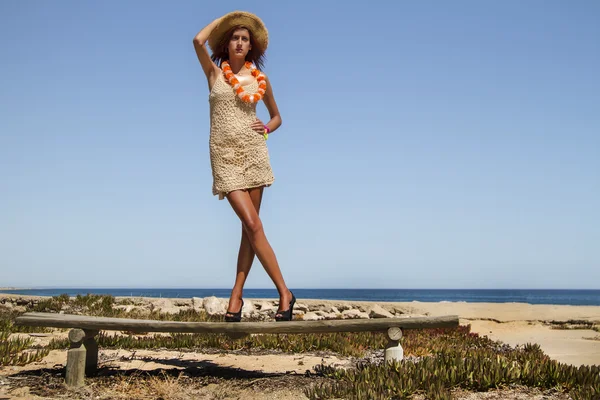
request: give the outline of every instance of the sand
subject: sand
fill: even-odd
[[[299,299],[298,303],[311,310],[334,306],[340,309],[350,309],[369,310],[375,303],[393,314],[438,316],[445,315],[459,315],[461,325],[470,324],[473,331],[513,346],[536,342],[552,358],[564,363],[576,365],[600,365],[600,333],[590,329],[552,329],[562,325],[581,326],[596,324],[600,327],[600,306],[533,305],[520,303],[410,302],[358,302],[311,299]],[[351,360],[345,357],[323,356],[312,354],[244,354],[240,352],[180,352],[162,349],[148,350],[122,350],[100,349],[98,365],[121,371],[157,371],[174,368],[188,370],[192,367],[217,368],[221,371],[239,371],[246,374],[257,374],[255,380],[251,377],[240,386],[232,387],[230,383],[208,385],[200,392],[185,398],[246,398],[286,400],[307,398],[302,391],[303,385],[310,383],[288,384],[276,390],[260,386],[271,381],[301,379],[306,371],[321,363],[343,367],[351,365]],[[21,367],[10,367],[0,368],[0,399],[40,399],[29,392],[30,386],[14,387],[14,374],[30,370],[52,370],[66,365],[67,352],[63,350],[53,350],[43,360]],[[565,399],[567,395],[543,393],[532,389],[507,389],[499,392],[475,393],[466,392],[456,398],[473,400],[488,399]],[[53,337],[66,336],[67,332],[57,332],[50,334],[16,334],[33,338],[35,344],[46,345]],[[160,305],[172,311],[187,301],[186,299],[160,299]],[[8,297],[30,300],[40,299],[35,296],[0,294],[0,301]],[[158,299],[142,299],[144,304],[156,303]],[[271,299],[251,299],[257,303]],[[179,385],[177,391],[187,387]]]
[[[571,321],[584,321],[600,325],[600,306],[542,305],[535,305],[523,303],[477,303],[455,302],[378,302],[383,308],[405,310],[412,314],[433,316],[458,315],[462,324],[471,324],[472,331],[489,337],[494,340],[499,340],[512,346],[534,343],[539,344],[544,352],[552,358],[560,362],[576,365],[600,365],[600,333],[590,329],[555,329],[557,323],[565,323]],[[368,308],[371,302],[351,302],[356,307]],[[308,304],[315,302],[328,304],[329,301],[318,300],[302,301]]]
[[[470,323],[473,331],[513,346],[529,343],[538,343],[544,352],[557,361],[575,365],[600,365],[600,333],[590,329],[554,329],[550,323],[574,321],[585,321],[600,324],[600,306],[534,305],[519,303],[420,303],[414,302],[414,308],[428,315],[458,314],[462,324]]]
[[[413,315],[439,316],[446,315],[458,315],[462,325],[471,324],[472,331],[489,337],[494,340],[499,340],[512,346],[534,343],[539,344],[544,352],[557,361],[575,365],[600,365],[600,333],[591,329],[554,329],[561,323],[583,321],[597,324],[600,328],[600,306],[544,305],[521,303],[478,303],[456,302],[356,302],[311,299],[299,299],[300,302],[309,306],[334,306],[339,307],[344,305],[365,310],[375,303],[388,310],[400,310],[405,313]]]
[[[576,365],[600,365],[600,333],[590,329],[555,329],[558,323],[582,321],[600,326],[600,306],[542,305],[534,305],[523,303],[477,303],[455,302],[374,302],[344,301],[313,299],[298,299],[298,303],[311,309],[335,306],[341,309],[353,308],[363,310],[367,310],[375,304],[395,313],[435,316],[448,315],[458,315],[462,324],[471,324],[473,331],[514,346],[529,343],[537,343],[552,358],[564,363]],[[27,299],[35,299],[40,297],[4,294],[0,294],[0,299],[7,297]],[[160,302],[178,304],[186,301],[186,299],[164,299]],[[282,365],[276,369],[283,370],[290,369],[288,362],[282,354]],[[266,300],[271,301],[275,299],[251,299],[256,303]],[[270,366],[277,365],[276,359],[268,362]],[[143,300],[149,303],[158,299],[148,298]]]

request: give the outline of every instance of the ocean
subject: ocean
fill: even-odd
[[[291,288],[298,300],[305,299],[317,299],[359,301],[404,302],[418,301],[423,302],[479,302],[502,303],[514,302],[536,304],[571,305],[600,305],[600,290],[520,289],[297,289]],[[90,294],[98,294],[118,296],[146,297],[184,298],[213,296],[227,298],[230,294],[230,289],[152,288],[34,288],[30,289],[1,290],[0,293],[6,293],[41,296],[57,296],[65,293],[71,296]],[[278,298],[277,290],[273,289],[254,289],[246,288],[244,292],[244,298]]]

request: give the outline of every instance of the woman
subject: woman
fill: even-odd
[[[264,54],[268,44],[268,32],[262,21],[254,14],[236,11],[215,20],[200,31],[193,40],[197,55],[208,82],[211,123],[209,146],[213,180],[212,193],[221,199],[226,198],[242,223],[242,234],[238,257],[236,277],[225,319],[229,322],[240,322],[243,304],[243,288],[255,255],[260,261],[279,292],[279,306],[275,317],[276,321],[290,321],[296,299],[285,283],[274,252],[265,235],[259,213],[264,187],[270,186],[274,182],[266,141],[269,134],[277,130],[281,124],[281,118],[268,77],[259,71],[263,64]],[[269,112],[270,120],[265,124],[256,117],[256,104],[262,99]],[[207,40],[213,54],[209,55],[206,45]]]

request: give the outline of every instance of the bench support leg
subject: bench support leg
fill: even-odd
[[[93,373],[97,369],[98,353],[98,347],[94,336],[98,335],[98,331],[92,330],[72,329],[69,333],[70,348],[67,354],[66,377],[65,381],[68,386],[75,387],[79,387],[84,385],[84,380],[85,374]]]
[[[404,356],[403,352],[403,348],[399,342],[402,336],[402,330],[397,327],[392,327],[388,329],[387,334],[389,341],[385,349],[384,361],[388,363],[395,361],[399,362],[403,360]]]
[[[98,365],[98,346],[95,337],[100,331],[94,330],[84,330],[85,334],[85,337],[83,341],[86,351],[85,374],[88,375],[95,373],[97,369]]]

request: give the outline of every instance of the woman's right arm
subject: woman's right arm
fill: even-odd
[[[206,43],[211,33],[221,20],[218,18],[205,27],[194,37],[193,42],[196,53],[205,74],[209,82],[211,88],[217,75],[220,71],[217,65],[212,60],[206,47]]]

